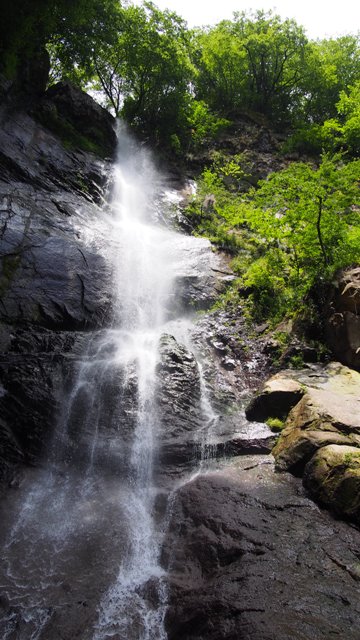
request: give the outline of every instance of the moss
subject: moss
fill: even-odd
[[[282,431],[285,425],[284,421],[278,418],[273,418],[271,417],[266,420],[266,423],[273,432],[277,433]]]
[[[344,461],[346,465],[348,468],[360,470],[360,449],[359,452],[347,453],[344,457]]]

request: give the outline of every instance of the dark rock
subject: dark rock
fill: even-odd
[[[94,237],[106,232],[104,224],[97,226],[100,213],[99,202],[103,201],[109,166],[92,154],[65,149],[59,139],[27,114],[4,105],[0,112],[1,125],[0,138],[0,208],[1,212],[0,233],[0,360],[1,410],[0,451],[3,479],[10,481],[18,463],[37,464],[59,418],[59,401],[64,381],[71,375],[73,350],[84,339],[76,332],[101,327],[110,308],[112,275],[109,271],[109,262],[99,251]]]
[[[42,122],[57,133],[64,132],[67,124],[70,137],[73,134],[75,143],[77,136],[81,135],[93,145],[100,155],[104,156],[113,157],[116,149],[117,142],[115,128],[116,121],[109,112],[94,101],[89,95],[67,82],[60,82],[48,88],[45,101],[38,112]]]
[[[200,375],[196,360],[193,354],[170,335],[165,335],[161,338],[160,347],[160,361],[157,367],[157,386],[158,408],[160,419],[160,434],[161,450],[159,455],[164,462],[175,461],[189,461],[193,459],[196,434],[202,418]]]
[[[0,138],[1,145],[0,164],[2,171],[0,182],[0,204],[1,212],[0,235],[1,240],[0,261],[0,289],[1,295],[0,320],[9,323],[32,323],[52,328],[76,329],[100,325],[109,305],[109,294],[102,285],[111,278],[108,266],[91,240],[100,210],[92,200],[98,200],[104,186],[106,173],[104,164],[99,162],[95,157],[81,152],[77,154],[65,151],[58,140],[25,114],[16,113],[11,116],[3,116]]]
[[[14,329],[8,335],[8,344],[0,340],[0,409],[1,417],[0,440],[0,466],[4,479],[11,476],[11,468],[22,462],[34,464],[38,461],[53,432],[59,412],[61,394],[63,390],[63,381],[69,374],[71,366],[70,354],[74,349],[74,344],[82,338],[73,333]]]
[[[338,273],[334,282],[334,286],[327,314],[326,329],[326,333],[327,341],[335,356],[340,362],[355,369],[360,370],[360,266],[345,269]]]
[[[169,604],[166,620],[169,640],[328,640],[332,637],[342,637],[345,627],[347,637],[357,640],[360,609],[356,583],[360,580],[358,557],[359,532],[321,512],[304,496],[299,482],[289,476],[274,475],[269,458],[242,458],[229,468],[197,478],[179,489],[173,502],[171,519],[163,556],[169,567]]]

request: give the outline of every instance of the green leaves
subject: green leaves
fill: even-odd
[[[259,320],[264,318],[278,320],[284,315],[293,313],[301,307],[303,299],[314,286],[329,280],[337,269],[359,261],[360,253],[360,160],[345,162],[341,155],[331,157],[324,155],[319,166],[302,162],[294,163],[284,170],[271,174],[255,188],[243,194],[227,183],[229,174],[236,182],[247,158],[236,157],[227,159],[216,156],[213,167],[204,171],[200,185],[197,201],[201,211],[201,203],[209,193],[214,195],[215,203],[212,210],[198,213],[198,218],[194,217],[199,231],[236,256],[233,267],[240,276],[240,287],[248,292],[248,301],[251,305],[253,317]]]
[[[287,117],[286,110],[290,103],[294,101],[296,85],[302,69],[303,55],[306,39],[303,29],[291,20],[282,21],[278,16],[261,12],[249,15],[243,12],[235,14],[234,21],[224,21],[212,29],[198,36],[198,44],[201,54],[198,58],[199,73],[196,82],[199,97],[207,99],[212,107],[226,113],[241,109],[253,109],[269,116],[272,121],[286,121]]]

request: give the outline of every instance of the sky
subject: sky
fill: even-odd
[[[262,9],[267,10],[271,9],[283,18],[294,18],[298,24],[304,26],[308,37],[312,39],[335,37],[350,33],[357,33],[360,29],[360,2],[356,0],[297,0],[293,1],[287,0],[153,0],[155,5],[162,10],[166,8],[174,11],[184,18],[188,23],[189,27],[215,24],[223,19],[231,19],[234,11],[253,10]],[[140,0],[136,0],[134,4],[140,4]]]

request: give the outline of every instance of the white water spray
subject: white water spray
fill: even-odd
[[[167,637],[164,628],[165,602],[164,574],[159,564],[160,533],[156,531],[153,515],[155,494],[152,477],[158,417],[155,402],[155,372],[158,356],[158,345],[166,315],[166,308],[172,284],[172,247],[174,234],[162,227],[153,225],[154,200],[157,178],[145,155],[135,150],[129,138],[122,136],[120,140],[120,153],[115,175],[115,188],[112,208],[114,216],[113,228],[118,240],[118,254],[115,261],[115,281],[116,293],[114,326],[118,325],[118,352],[125,370],[125,377],[135,374],[137,407],[134,433],[130,451],[129,483],[124,510],[128,532],[128,545],[115,582],[104,596],[99,609],[99,617],[94,640],[102,640],[110,636],[143,640],[163,640]]]

